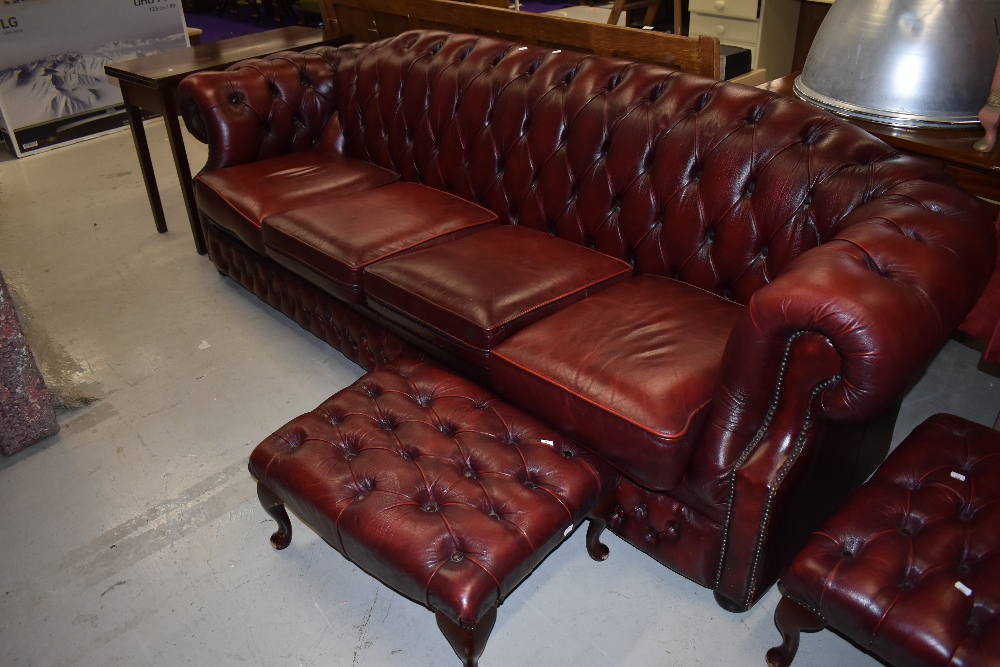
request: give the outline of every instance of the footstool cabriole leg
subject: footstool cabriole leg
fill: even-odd
[[[461,627],[439,611],[435,613],[438,626],[458,657],[462,660],[463,667],[477,667],[479,658],[482,654],[496,621],[496,606],[494,606],[481,618],[474,628],[469,629]]]
[[[258,497],[263,508],[278,524],[279,530],[272,534],[270,538],[271,543],[274,548],[280,550],[289,546],[292,534],[291,523],[283,502],[271,489],[259,481],[257,487]]]
[[[609,556],[609,548],[600,541],[601,535],[606,528],[609,520],[615,509],[616,504],[613,491],[609,491],[601,498],[588,515],[589,523],[586,538],[586,548],[591,558],[596,561],[605,561]]]
[[[782,636],[784,642],[779,646],[773,647],[766,654],[767,663],[769,667],[788,667],[793,660],[797,651],[801,632],[816,632],[826,627],[827,622],[810,610],[791,599],[783,596],[778,605],[775,612],[775,624]]]

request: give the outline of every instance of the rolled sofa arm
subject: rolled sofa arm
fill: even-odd
[[[834,239],[803,253],[777,277],[753,295],[727,346],[717,408],[728,415],[727,422],[748,420],[756,431],[772,397],[758,389],[763,378],[775,378],[789,336],[801,331],[818,332],[827,338],[840,358],[839,380],[818,395],[818,417],[839,422],[862,421],[882,411],[910,385],[973,305],[989,279],[997,257],[991,217],[983,205],[953,187],[913,180],[893,187],[844,218]]]
[[[329,146],[339,140],[339,128],[335,122],[337,107],[336,72],[345,48],[318,47],[304,52],[281,52],[263,58],[240,61],[224,71],[199,72],[183,79],[178,86],[180,110],[187,127],[196,138],[209,146],[209,155],[204,172],[288,153]]]
[[[969,310],[988,281],[996,259],[996,243],[990,215],[977,201],[946,185],[910,181],[892,187],[844,217],[835,238],[801,254],[782,273],[752,296],[746,311],[733,330],[723,359],[723,371],[701,450],[712,453],[693,465],[689,479],[707,502],[725,507],[725,538],[716,585],[717,600],[729,609],[746,609],[765,591],[805,535],[859,482],[858,471],[870,472],[877,459],[863,442],[865,423],[897,402]]]

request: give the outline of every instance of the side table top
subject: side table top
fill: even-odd
[[[853,124],[869,132],[895,148],[961,165],[984,172],[991,172],[1000,177],[1000,142],[990,153],[983,153],[973,150],[972,145],[983,136],[984,131],[978,124],[966,129],[905,128],[870,122],[853,118],[846,118]],[[797,97],[793,90],[793,85],[798,73],[793,74],[758,85],[763,89],[789,97]]]
[[[152,55],[107,65],[104,70],[109,76],[150,88],[160,88],[174,84],[187,75],[198,71],[223,68],[241,60],[265,55],[284,50],[299,50],[324,43],[323,33],[321,29],[298,26],[293,26],[204,44],[197,46],[167,51]]]

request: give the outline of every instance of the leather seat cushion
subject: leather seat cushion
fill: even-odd
[[[195,179],[194,190],[198,208],[215,223],[236,236],[262,255],[266,253],[261,234],[261,223],[267,216],[316,204],[331,198],[343,196],[398,181],[398,174],[366,162],[333,153],[299,152],[199,174]]]
[[[333,295],[350,302],[364,301],[362,289],[363,268],[373,262],[404,252],[458,238],[497,224],[495,213],[453,195],[415,183],[398,182],[264,219],[262,229],[263,241],[268,255],[295,273],[320,286]]]
[[[369,305],[392,320],[479,365],[487,366],[488,351],[520,329],[629,275],[631,265],[604,254],[529,228],[504,225],[447,243],[373,263],[365,269],[364,283]]]
[[[490,368],[491,383],[500,395],[543,418],[613,465],[632,480],[654,490],[670,490],[680,481],[707,415],[719,374],[722,355],[731,330],[743,306],[683,283],[659,276],[636,276],[611,287],[521,331],[494,350]]]

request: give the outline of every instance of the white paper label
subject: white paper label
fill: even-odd
[[[552,440],[542,439],[541,442],[543,444],[550,445],[550,446],[554,445],[554,442]]]
[[[957,589],[967,596],[972,596],[972,590],[961,582],[957,581],[954,585],[956,589]]]
[[[966,476],[960,473],[952,471],[950,474],[951,477],[960,481],[966,481]]]
[[[566,537],[570,535],[573,531],[575,526],[571,525],[564,530],[564,537]]]

